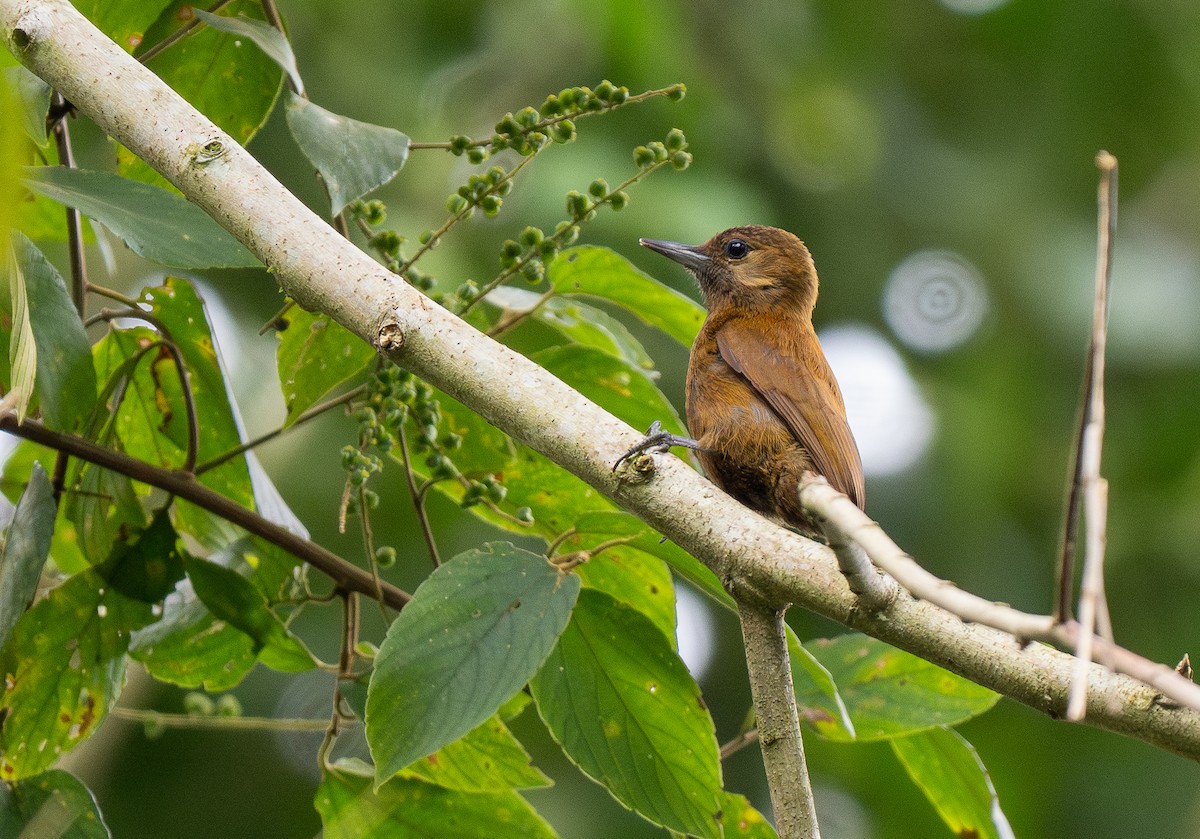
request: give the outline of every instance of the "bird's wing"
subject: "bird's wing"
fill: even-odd
[[[865,498],[864,478],[858,450],[844,415],[844,408],[831,371],[819,351],[802,362],[779,352],[762,334],[733,321],[723,324],[717,335],[718,349],[725,362],[748,381],[757,393],[773,408],[808,454],[817,472],[862,508]]]

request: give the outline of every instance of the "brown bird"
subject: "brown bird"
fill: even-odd
[[[683,265],[696,277],[709,314],[692,347],[687,375],[686,410],[688,426],[695,439],[679,438],[652,427],[645,441],[622,458],[650,449],[682,444],[695,450],[710,480],[751,509],[808,532],[817,530],[799,504],[797,489],[802,473],[815,471],[862,508],[865,496],[861,459],[846,419],[841,391],[823,354],[811,320],[817,296],[818,279],[810,253],[800,239],[788,232],[762,225],[726,229],[699,247],[643,238],[639,243]]]

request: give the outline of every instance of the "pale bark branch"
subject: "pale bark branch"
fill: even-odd
[[[710,567],[724,581],[767,602],[795,604],[864,631],[1052,715],[1063,715],[1072,656],[962,619],[940,607],[903,593],[877,614],[859,610],[830,550],[771,524],[723,494],[676,457],[653,456],[658,470],[653,480],[624,482],[611,468],[617,457],[641,439],[641,433],[615,418],[518,353],[487,338],[398,279],[336,233],[273,178],[250,155],[83,18],[64,0],[0,0],[0,26],[12,52],[111,135],[152,165],[255,252],[289,294],[307,308],[321,310],[377,348],[632,511]],[[1093,665],[1087,707],[1087,723],[1142,739],[1193,759],[1200,758],[1200,712],[1159,704],[1158,690]],[[213,160],[200,151],[215,140],[226,152]]]
[[[780,839],[819,839],[820,834],[799,724],[798,711],[792,679],[782,609],[738,601],[738,611],[741,623],[759,740],[770,792],[776,827]]]

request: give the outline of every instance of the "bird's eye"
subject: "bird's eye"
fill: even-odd
[[[740,259],[746,256],[750,251],[749,245],[743,240],[739,238],[732,238],[725,244],[723,249],[725,256],[731,259]]]

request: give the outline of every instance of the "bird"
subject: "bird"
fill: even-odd
[[[686,381],[686,419],[692,439],[665,433],[656,422],[643,441],[618,460],[617,466],[634,455],[675,445],[693,448],[709,480],[743,504],[778,522],[807,533],[820,535],[819,527],[803,510],[798,497],[799,482],[806,472],[819,474],[862,509],[866,500],[861,458],[847,419],[841,390],[823,353],[811,320],[818,293],[818,278],[810,252],[798,236],[778,228],[754,225],[729,228],[699,246],[642,238],[639,244],[684,266],[695,276],[708,313],[691,349]]]

